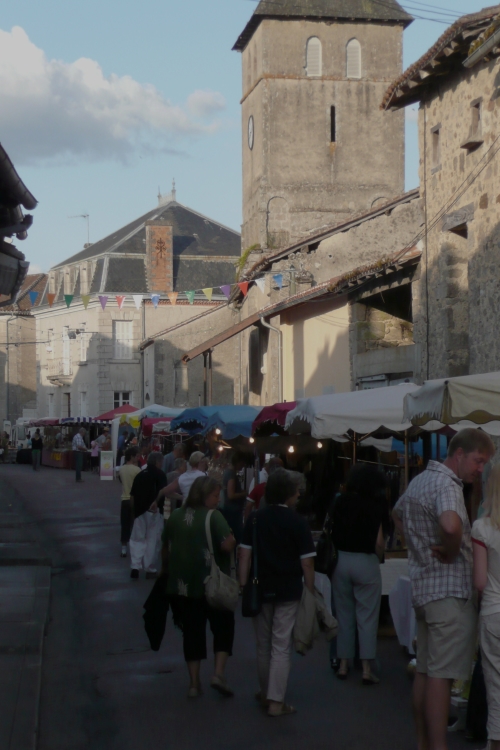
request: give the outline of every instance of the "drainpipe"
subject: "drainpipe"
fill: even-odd
[[[6,327],[6,335],[7,341],[6,354],[7,358],[6,367],[6,420],[13,422],[10,419],[10,348],[9,325],[10,322],[15,319],[15,315],[11,315],[7,320]]]
[[[283,345],[282,341],[283,335],[282,331],[280,329],[273,326],[268,323],[263,316],[260,316],[260,321],[262,325],[272,331],[277,333],[279,337],[278,367],[278,402],[281,403],[283,402],[283,393],[282,370],[282,357]]]

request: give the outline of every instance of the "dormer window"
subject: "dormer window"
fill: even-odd
[[[471,102],[470,109],[470,127],[468,136],[465,141],[461,144],[461,148],[467,149],[469,152],[474,150],[480,146],[484,141],[482,134],[482,99],[480,98]]]
[[[322,48],[321,41],[316,37],[312,37],[307,41],[306,56],[306,70],[307,76],[322,76]]]
[[[346,49],[346,77],[350,79],[361,79],[361,45],[357,39],[351,39],[348,43]]]

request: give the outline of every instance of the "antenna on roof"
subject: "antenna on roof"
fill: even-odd
[[[172,190],[171,197],[172,201],[176,201],[176,185],[175,178],[173,178],[172,185]]]
[[[85,214],[70,216],[67,218],[82,218],[86,219],[87,225],[87,243],[89,246],[90,242],[90,218],[88,213]]]

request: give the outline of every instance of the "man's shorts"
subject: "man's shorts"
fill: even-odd
[[[429,602],[423,606],[415,609],[417,624],[417,671],[433,678],[468,680],[471,675],[472,664],[477,641],[477,610],[473,599],[447,598]]]

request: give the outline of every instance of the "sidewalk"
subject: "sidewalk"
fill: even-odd
[[[0,468],[0,706],[0,747],[4,750],[36,750],[44,637],[49,608],[51,575],[50,559],[36,540],[34,528],[23,515],[20,501],[7,481],[10,466]]]

